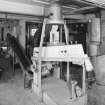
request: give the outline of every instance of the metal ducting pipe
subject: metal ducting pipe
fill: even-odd
[[[93,20],[92,18],[91,26],[91,30],[92,28],[91,33],[89,47],[89,55],[91,59],[92,63],[93,64],[96,77],[96,79],[97,83],[102,84],[104,84],[105,86],[105,71],[104,73],[105,69],[105,65],[104,67],[105,63],[104,65],[105,59],[105,55],[103,56],[99,56],[100,54],[99,50],[100,51],[99,45],[100,47],[100,43],[101,39],[100,41],[101,36],[100,31],[100,18],[94,18]]]
[[[95,70],[96,78],[96,82],[100,84],[101,85],[105,85],[105,55],[101,55],[103,56],[97,56],[96,61]]]
[[[100,18],[93,18],[91,21],[91,26],[92,30],[91,35],[91,39],[89,39],[93,42],[100,43],[100,34],[101,36],[100,31]]]
[[[96,68],[97,62],[96,64],[97,60],[97,56],[100,54],[99,50],[100,52],[99,48],[100,42],[100,35],[101,37],[100,30],[100,18],[93,18],[91,21],[91,33],[89,47],[89,52],[88,52],[92,63],[94,67],[94,69],[95,75],[97,73],[96,70],[97,72]],[[96,77],[97,79],[97,74]]]
[[[89,43],[89,49],[88,47],[89,51],[88,53],[90,57],[93,57],[99,55],[99,44],[95,43],[91,43],[93,42]]]
[[[62,13],[61,6],[59,4],[55,3],[51,4],[51,6],[49,10],[49,18],[48,23],[51,24],[63,24],[64,22],[62,18]]]
[[[101,40],[99,39],[101,39],[100,26],[100,18],[93,18],[91,21],[91,33],[89,47],[89,56],[93,57],[99,55],[99,45]]]

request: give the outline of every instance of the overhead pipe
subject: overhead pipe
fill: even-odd
[[[95,4],[95,3],[89,1],[91,0],[74,0],[76,1],[87,4],[93,6],[97,7],[101,7],[101,8],[103,7]]]
[[[45,1],[39,0],[32,0],[33,2],[38,3],[44,5],[48,7],[50,6],[50,4],[58,2],[60,0],[55,0],[52,2]],[[60,6],[67,9],[77,9],[75,7],[71,6]]]
[[[76,1],[87,4],[88,5],[90,5],[95,6],[95,5],[89,2],[88,2],[81,0],[74,0]]]
[[[65,14],[74,14],[75,12],[79,12],[85,10],[93,9],[97,7],[87,6],[89,7],[84,7],[79,9],[73,10],[68,13],[69,12],[66,13],[65,11]]]
[[[103,8],[105,9],[105,2],[100,1],[102,2],[95,0],[83,0],[90,3],[92,3],[98,7]]]

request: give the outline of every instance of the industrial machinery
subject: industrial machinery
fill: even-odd
[[[93,66],[92,66],[90,61],[87,55],[85,54],[84,53],[83,48],[81,44],[75,44],[69,45],[68,40],[68,31],[66,25],[66,24],[61,17],[61,10],[60,5],[56,4],[52,4],[50,10],[50,19],[44,19],[41,37],[40,41],[40,45],[39,47],[35,47],[33,51],[32,61],[33,63],[31,70],[33,71],[33,81],[32,86],[33,90],[46,105],[86,105],[87,103],[86,83],[86,70],[89,71],[93,70]],[[73,65],[74,64],[81,66],[82,75],[82,79],[81,88],[78,84],[78,81],[72,79],[72,75],[70,73],[70,61]],[[65,70],[67,71],[66,80],[62,79],[61,77],[62,71],[61,73],[62,67],[62,62],[65,62],[66,64],[66,68]],[[50,25],[52,26],[51,30],[48,35],[50,36],[48,41],[47,41],[45,45],[44,41],[46,36],[46,25]],[[65,37],[63,36],[63,32],[61,30],[64,26],[64,32]],[[64,37],[65,39],[65,44],[63,41],[62,37]],[[60,27],[59,30],[61,31],[58,31],[58,27]]]

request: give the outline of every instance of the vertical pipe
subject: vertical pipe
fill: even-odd
[[[60,36],[59,39],[60,37],[60,42],[62,42],[62,25],[60,25]]]
[[[21,28],[21,34],[19,36],[19,41],[22,47],[25,49],[25,47],[26,43],[25,45],[26,39],[26,32],[25,28],[26,22],[25,20],[21,20],[20,19],[19,24]]]
[[[68,44],[68,32],[66,24],[66,22],[64,22],[64,26],[65,34],[66,44]],[[67,82],[69,82],[70,76],[69,66],[69,62],[67,62]]]
[[[83,71],[82,76],[83,74],[82,84],[83,94],[87,93],[86,92],[86,83],[85,85],[86,80],[86,76],[85,69],[85,65],[83,63],[82,68],[83,66]]]
[[[91,25],[92,31],[91,29],[91,34],[90,41],[98,43],[100,43],[100,38],[101,34],[100,29],[100,18],[94,18],[90,21],[92,22]]]
[[[68,36],[69,35],[68,30],[66,24],[66,20],[64,23],[64,27],[65,33],[66,44],[70,44],[68,42],[69,37],[68,39]]]
[[[38,64],[38,70],[39,68],[38,75],[38,94],[41,100],[42,100],[43,96],[42,98],[42,86],[41,75],[41,71],[42,61],[41,57],[42,51],[43,40],[45,35],[45,31],[46,19],[44,19],[42,30],[41,37],[40,45],[39,50]]]

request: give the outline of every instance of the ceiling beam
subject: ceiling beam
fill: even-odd
[[[14,13],[19,14],[25,14],[32,15],[43,16],[44,14],[44,7],[36,5],[27,4],[18,2],[12,2],[8,1],[0,0],[0,12]]]
[[[59,0],[52,0],[54,1],[53,2],[51,1],[47,2],[49,1],[37,0],[32,0],[33,2],[41,4],[47,6],[48,8],[51,4],[52,3],[55,1],[56,2]],[[60,6],[66,9],[77,9],[75,7],[71,6]]]
[[[103,0],[84,0],[85,2],[92,3],[92,5],[96,5],[97,7],[104,8],[105,10],[105,1]]]
[[[96,5],[86,1],[82,0],[74,0],[80,2],[80,3],[84,3],[91,6],[96,6]]]
[[[68,15],[77,13],[78,12],[85,11],[83,10],[88,10],[96,8],[97,7],[87,6],[89,7],[85,7],[78,9],[67,12],[63,13],[66,15],[68,14]]]
[[[85,19],[85,16],[81,14],[76,14],[78,15],[64,15],[63,18],[72,19],[82,20]]]
[[[49,5],[50,3],[50,2],[39,0],[32,0],[33,2],[45,5]]]
[[[39,17],[38,15],[38,17],[34,16],[24,15],[20,14],[19,16],[19,14],[15,14],[5,13],[0,13],[0,16],[1,20],[24,20],[28,22],[37,22],[42,23],[43,21],[43,17]]]

